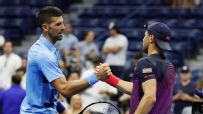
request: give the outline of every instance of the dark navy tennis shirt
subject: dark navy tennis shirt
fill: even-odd
[[[130,114],[134,114],[139,104],[139,103],[143,96],[144,95],[142,87],[142,83],[143,83],[148,80],[152,79],[156,79],[157,87],[156,98],[156,102],[149,114],[171,114],[171,106],[172,102],[173,90],[175,82],[176,72],[175,74],[175,69],[172,63],[169,62],[164,56],[165,55],[154,54],[147,57],[143,58],[139,61],[134,73],[133,82],[133,88],[131,102],[130,110]]]

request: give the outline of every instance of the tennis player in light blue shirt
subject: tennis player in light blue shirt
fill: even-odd
[[[105,69],[100,69],[104,71],[101,75],[95,76],[97,75],[92,75],[87,78],[82,80],[72,81],[67,81],[64,76],[59,66],[58,62],[59,52],[54,45],[57,40],[61,40],[64,27],[63,21],[62,12],[59,8],[51,6],[46,6],[39,10],[36,16],[38,24],[39,24],[43,31],[43,32],[39,39],[33,44],[29,50],[28,55],[28,62],[26,76],[26,96],[23,101],[21,105],[21,109],[20,114],[56,114],[56,106],[57,102],[58,92],[64,96],[70,96],[74,94],[78,93],[92,85],[96,83],[98,79],[102,80],[106,79],[109,73],[111,73],[110,69],[107,64]]]
[[[37,112],[41,112],[49,114],[56,114],[55,110],[57,101],[57,90],[49,83],[54,80],[63,76],[63,74],[60,69],[58,63],[58,57],[59,53],[57,49],[42,35],[41,36],[37,42],[31,47],[29,52],[28,55],[28,67],[27,71],[26,90],[26,96],[23,102],[23,105],[22,110],[33,110]],[[33,103],[31,104],[29,106],[29,103]]]

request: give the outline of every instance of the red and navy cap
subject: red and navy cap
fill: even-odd
[[[171,39],[171,31],[169,27],[165,24],[161,22],[155,22],[149,25],[145,25],[145,27],[148,32],[149,33],[155,36],[155,40],[158,46],[162,49],[167,51],[171,51],[172,49],[169,43]]]

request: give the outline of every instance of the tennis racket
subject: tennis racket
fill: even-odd
[[[92,103],[85,107],[79,114],[121,114],[120,110],[114,105],[112,103],[104,101],[100,101],[98,102]]]

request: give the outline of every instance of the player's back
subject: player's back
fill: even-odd
[[[157,71],[156,72],[157,87],[157,91],[156,95],[157,95],[156,99],[156,103],[152,110],[150,114],[171,114],[170,110],[171,110],[172,99],[173,95],[173,89],[175,84],[175,80],[176,76],[175,69],[172,63],[171,63],[165,59],[161,58],[153,57],[154,56],[150,57],[149,56],[149,60],[155,63],[152,63],[155,67]]]
[[[139,67],[137,72],[149,72],[149,69],[152,68],[152,71],[155,77],[157,83],[156,102],[149,114],[171,114],[170,111],[172,102],[173,90],[175,82],[176,72],[175,74],[175,69],[172,63],[171,63],[167,60],[166,60],[164,56],[156,54],[143,58],[138,64],[138,68],[140,65],[141,67],[139,71]],[[134,88],[133,86],[133,91],[131,107],[131,114],[134,112],[144,94],[143,93],[142,84],[146,77],[147,78],[149,79],[151,75],[146,75],[144,79],[141,74],[141,76],[140,76],[134,76],[133,80]],[[136,93],[137,91],[137,95]]]

